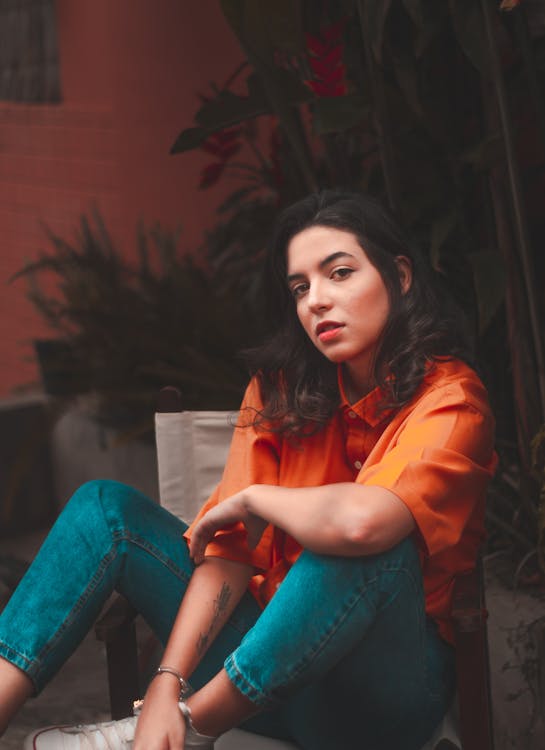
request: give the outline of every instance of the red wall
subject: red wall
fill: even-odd
[[[41,221],[68,238],[73,236],[80,215],[96,203],[119,245],[130,255],[133,251],[138,220],[150,223],[158,220],[166,227],[183,226],[183,247],[192,250],[198,245],[204,228],[210,224],[223,191],[198,192],[200,168],[209,160],[201,152],[169,157],[168,150],[181,128],[189,126],[198,102],[197,93],[206,91],[210,81],[222,82],[242,59],[240,48],[222,16],[217,0],[194,4],[180,0],[81,0],[57,0],[62,105],[18,105],[0,101],[0,287],[0,397],[37,379],[30,340],[47,334],[36,313],[26,300],[24,280],[8,284],[9,277],[46,245]]]

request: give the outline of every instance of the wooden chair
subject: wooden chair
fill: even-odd
[[[493,750],[487,633],[482,570],[480,566],[475,570],[459,575],[455,582],[452,615],[456,641],[457,701],[434,740],[421,750]],[[190,485],[193,503],[189,510],[184,507],[188,520],[203,502],[211,487],[218,479],[218,467],[224,464],[232,426],[225,413],[197,412],[182,412],[181,398],[177,389],[165,388],[160,393],[156,418],[156,433],[161,503],[180,516],[179,499],[185,495],[178,477],[199,471],[208,480],[203,487]],[[120,596],[96,626],[96,635],[106,646],[112,718],[122,718],[132,713],[132,701],[140,697],[145,686],[140,685],[136,643],[135,612]],[[296,749],[293,744],[260,737],[234,729],[217,742],[218,750],[269,750]],[[220,440],[207,449],[206,442],[213,421],[220,425]],[[175,447],[176,443],[188,446],[185,456]]]

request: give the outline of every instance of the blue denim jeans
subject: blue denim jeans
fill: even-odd
[[[243,726],[259,733],[295,740],[304,750],[379,750],[416,750],[426,741],[450,704],[454,687],[453,649],[438,636],[435,625],[425,616],[422,580],[418,556],[411,540],[405,541],[383,554],[356,558],[317,555],[304,550],[263,612],[247,592],[190,680],[198,689],[223,667],[239,690],[263,710]],[[117,589],[142,614],[161,641],[165,644],[194,567],[181,534],[186,525],[132,488],[112,481],[95,481],[80,487],[63,510],[30,568],[0,617],[0,654],[27,673],[39,693],[85,636],[111,593]]]

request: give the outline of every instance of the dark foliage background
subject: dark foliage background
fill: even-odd
[[[497,415],[500,468],[492,487],[489,506],[490,550],[509,549],[520,564],[518,574],[531,578],[544,563],[545,529],[540,491],[545,464],[545,376],[543,286],[544,277],[545,196],[545,7],[540,0],[280,0],[270,3],[249,0],[221,0],[223,12],[241,45],[241,64],[224,82],[203,95],[192,125],[183,130],[171,148],[174,154],[202,148],[210,157],[199,187],[210,191],[219,180],[231,179],[233,190],[220,209],[196,263],[178,254],[176,239],[158,228],[139,231],[140,263],[129,267],[114,249],[100,220],[84,221],[74,244],[51,236],[52,247],[24,272],[32,280],[31,297],[69,349],[72,389],[98,392],[102,403],[122,403],[127,414],[147,416],[157,388],[167,382],[182,387],[187,408],[236,408],[247,375],[234,352],[262,337],[268,323],[255,313],[263,294],[261,268],[265,244],[279,209],[318,187],[340,186],[369,191],[387,203],[400,217],[471,320],[481,367]],[[62,297],[50,297],[37,283],[42,272],[57,274]]]

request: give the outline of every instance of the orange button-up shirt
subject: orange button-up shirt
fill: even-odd
[[[494,419],[489,406],[485,388],[473,370],[460,361],[442,359],[431,366],[411,402],[397,411],[382,411],[378,408],[382,395],[378,387],[355,404],[348,404],[339,370],[340,405],[327,426],[317,434],[302,439],[295,444],[274,433],[251,426],[253,410],[262,407],[257,381],[253,378],[247,389],[221,482],[199,513],[194,523],[213,505],[252,484],[268,484],[296,488],[352,481],[365,485],[383,487],[396,494],[410,510],[416,525],[414,537],[420,553],[427,613],[437,621],[442,636],[452,641],[449,617],[453,576],[474,566],[478,549],[484,537],[485,490],[496,464],[494,449]],[[249,587],[260,604],[265,607],[302,549],[295,540],[276,527],[269,526],[254,551],[247,548],[245,528],[240,524],[217,532],[205,553],[252,565],[257,571]],[[185,534],[190,537],[193,524]]]

